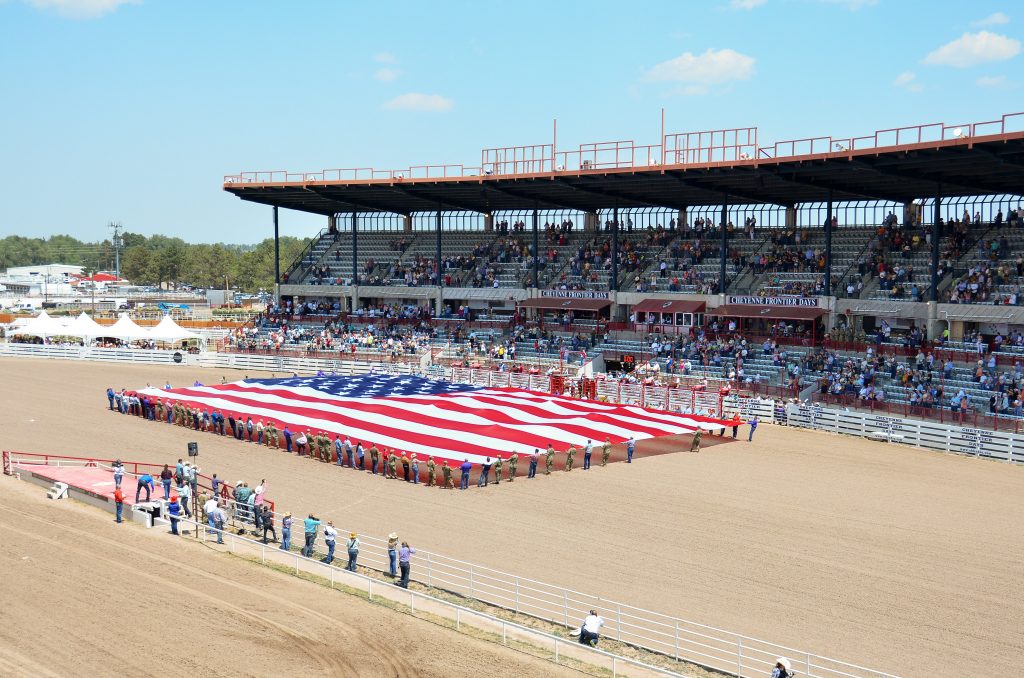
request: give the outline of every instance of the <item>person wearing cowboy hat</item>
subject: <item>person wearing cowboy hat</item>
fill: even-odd
[[[777,659],[770,678],[791,678],[794,674],[791,667],[791,662],[787,658],[781,657]]]
[[[387,551],[389,560],[389,571],[388,576],[395,578],[397,574],[398,548],[398,537],[397,533],[393,532],[388,535]]]
[[[359,549],[359,541],[356,532],[351,532],[347,544],[348,562],[346,569],[350,571],[356,571],[356,565]]]

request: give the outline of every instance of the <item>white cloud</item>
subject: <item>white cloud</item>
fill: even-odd
[[[857,11],[864,8],[876,5],[879,0],[819,0],[821,3],[839,6],[851,11]]]
[[[399,76],[400,72],[398,69],[384,67],[376,70],[373,77],[379,81],[386,82],[390,82],[394,80]]]
[[[714,50],[709,48],[700,55],[686,52],[677,57],[656,65],[644,74],[643,80],[649,82],[671,82],[690,83],[689,94],[700,94],[699,88],[706,92],[707,85],[720,84],[735,80],[746,80],[753,74],[755,61],[752,57],[737,52],[731,49]]]
[[[765,4],[768,0],[730,0],[729,5],[732,9],[745,10],[751,10]]]
[[[380,52],[374,55],[373,60],[379,63],[392,64],[398,63],[397,57],[393,54],[389,52]]]
[[[980,31],[976,33],[967,33],[928,54],[923,63],[935,65],[945,65],[960,68],[970,67],[984,63],[1007,60],[1014,57],[1020,52],[1021,44],[1018,40],[986,31]]]
[[[983,27],[1001,25],[1009,23],[1010,19],[1004,12],[996,12],[982,19],[971,22],[974,27]]]
[[[907,71],[900,74],[893,82],[893,86],[912,92],[919,92],[923,90],[923,87],[920,83],[916,82],[916,74],[909,71]]]
[[[386,102],[383,107],[388,110],[397,110],[427,112],[444,112],[452,110],[454,106],[454,101],[441,95],[416,93],[408,93],[396,97]]]
[[[92,19],[114,11],[121,5],[130,4],[141,4],[141,0],[25,0],[28,4],[37,9],[46,10],[54,10],[63,17],[78,19]]]
[[[999,87],[1006,84],[1006,78],[1003,74],[998,76],[985,76],[979,77],[976,81],[976,85],[980,87]]]

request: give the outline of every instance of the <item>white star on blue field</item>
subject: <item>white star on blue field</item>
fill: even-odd
[[[399,396],[436,395],[477,391],[483,387],[466,384],[458,384],[446,381],[428,379],[415,376],[372,374],[352,377],[326,376],[297,377],[278,379],[248,379],[243,383],[296,388],[309,388],[338,397],[365,398]]]

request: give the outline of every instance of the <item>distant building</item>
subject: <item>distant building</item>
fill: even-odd
[[[61,276],[65,277],[76,276],[81,276],[85,267],[60,264],[48,264],[43,265],[13,267],[7,268],[6,275],[11,278],[19,278],[27,276],[37,276],[41,277],[45,276],[56,277]]]

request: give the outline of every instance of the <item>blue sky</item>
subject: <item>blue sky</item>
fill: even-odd
[[[170,0],[0,0],[0,235],[70,233],[86,240],[103,238],[112,219],[134,232],[176,234],[190,241],[255,242],[270,234],[270,208],[246,204],[221,191],[222,175],[257,169],[304,171],[345,167],[403,168],[412,164],[479,163],[481,148],[550,142],[553,118],[558,120],[560,150],[595,141],[632,139],[641,144],[657,144],[663,106],[668,133],[756,125],[762,142],[822,135],[857,136],[883,128],[928,122],[964,123],[1024,110],[1021,44],[1024,11],[1011,2],[913,2],[901,0],[746,0],[639,2],[320,2],[258,2]],[[282,212],[283,233],[308,236],[323,225],[323,218]]]

